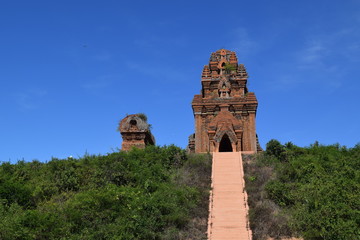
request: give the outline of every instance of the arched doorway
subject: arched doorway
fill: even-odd
[[[232,152],[233,150],[231,142],[227,134],[224,134],[220,142],[219,148],[219,152]]]

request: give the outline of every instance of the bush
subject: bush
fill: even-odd
[[[266,154],[272,156],[279,158],[280,158],[281,154],[285,151],[284,148],[284,147],[278,140],[272,139],[266,145]]]
[[[183,149],[172,145],[162,147],[150,146],[145,149],[134,149],[128,152],[118,152],[109,154],[105,156],[94,156],[86,155],[79,159],[53,159],[47,163],[40,163],[36,161],[30,163],[20,162],[16,164],[3,163],[0,168],[0,239],[153,239],[169,239],[168,236],[174,236],[174,239],[205,239],[207,227],[208,195],[210,186],[211,160],[207,155],[196,155],[188,156]],[[185,179],[183,174],[187,175],[190,179]]]
[[[286,237],[301,235],[305,240],[310,239],[360,239],[360,195],[360,166],[358,160],[360,156],[358,146],[349,149],[338,144],[326,146],[316,143],[306,148],[301,148],[288,143],[283,146],[276,140],[271,140],[267,145],[266,153],[257,155],[253,159],[247,160],[245,165],[246,187],[249,195],[250,217],[250,222],[254,235],[254,239],[263,239],[267,237]]]

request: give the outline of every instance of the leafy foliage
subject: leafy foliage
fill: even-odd
[[[227,74],[231,73],[231,72],[236,70],[237,69],[235,65],[229,63],[225,63],[224,68],[224,69]]]
[[[256,156],[256,159],[248,159],[245,167],[247,188],[249,196],[250,216],[255,239],[264,239],[268,236],[274,237],[293,236],[300,235],[306,239],[360,239],[360,149],[359,145],[349,149],[338,144],[327,146],[322,146],[317,142],[307,148],[300,148],[291,143],[282,144],[276,140],[271,140],[267,145],[266,152]],[[268,221],[259,224],[258,219],[267,219]]]
[[[284,148],[278,140],[272,139],[266,145],[266,151],[265,153],[270,156],[274,156],[275,157],[280,158],[282,153],[285,151]]]
[[[174,146],[157,147],[150,146],[143,150],[135,149],[129,152],[118,152],[103,156],[94,156],[86,155],[79,159],[53,159],[47,163],[42,163],[35,161],[27,163],[21,161],[16,164],[3,163],[0,167],[0,239],[148,239],[206,239],[205,233],[207,220],[208,194],[210,184],[211,158],[206,155],[187,156],[183,150]],[[189,176],[189,182],[183,179],[182,174]],[[199,181],[195,178],[200,176]]]

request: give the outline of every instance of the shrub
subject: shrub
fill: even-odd
[[[271,140],[267,145],[266,154],[259,154],[245,163],[246,187],[249,195],[250,217],[250,222],[254,235],[254,239],[263,239],[270,236],[276,238],[280,237],[301,235],[305,240],[311,239],[360,239],[360,223],[359,219],[360,207],[360,167],[358,160],[360,156],[358,146],[347,148],[337,144],[326,146],[316,143],[306,148],[301,148],[288,143],[283,146],[276,140]],[[269,169],[273,171],[269,174],[265,172]]]
[[[281,154],[285,151],[284,148],[284,147],[278,140],[272,139],[266,145],[266,152],[265,152],[267,155],[274,156],[278,158],[280,158]]]
[[[30,163],[20,162],[16,164],[3,163],[0,167],[0,239],[122,239],[126,240],[137,239],[166,239],[170,236],[176,239],[205,239],[207,227],[208,195],[210,186],[211,158],[206,155],[196,155],[188,156],[183,149],[172,145],[163,147],[151,146],[144,149],[134,149],[128,152],[118,152],[109,154],[105,156],[94,156],[86,155],[79,159],[53,159],[47,163],[34,162]],[[186,174],[190,180],[184,178],[181,174]]]

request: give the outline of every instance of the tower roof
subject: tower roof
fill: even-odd
[[[230,64],[234,66],[235,67],[237,67],[238,62],[237,60],[236,53],[232,51],[224,49],[220,49],[215,52],[212,53],[210,58],[209,65],[211,70],[214,71],[223,68],[224,65],[226,64]]]
[[[119,127],[120,132],[132,132],[130,131],[137,132],[149,132],[150,130],[149,124],[147,123],[147,119],[140,114],[132,114],[125,117],[125,118],[121,120]]]

